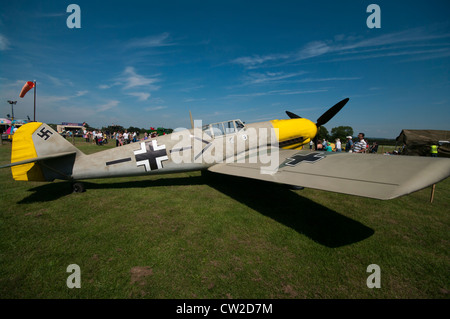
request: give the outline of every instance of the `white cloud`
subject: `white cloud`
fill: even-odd
[[[155,106],[153,107],[147,107],[143,109],[146,111],[154,111],[158,110],[165,109],[168,107],[166,106]]]
[[[260,96],[277,95],[291,95],[304,94],[308,94],[324,92],[329,91],[326,89],[318,89],[314,90],[276,90],[264,92],[260,92],[241,94],[233,94],[226,96],[226,98],[247,97],[256,97]]]
[[[153,78],[148,78],[141,75],[137,74],[134,68],[132,67],[126,67],[122,77],[119,80],[123,81],[124,87],[122,88],[127,89],[138,87],[146,86],[150,89],[156,90],[160,88],[158,86],[154,86],[153,83],[155,83],[159,81],[159,79],[155,77]]]
[[[304,83],[317,82],[336,81],[346,81],[359,80],[363,78],[361,77],[330,77],[328,78],[307,78],[294,81],[297,82]]]
[[[90,91],[84,90],[82,91],[77,91],[74,95],[58,96],[40,96],[39,99],[41,102],[46,103],[50,103],[54,102],[65,101],[75,98],[83,96],[89,92]]]
[[[148,99],[151,95],[150,93],[138,92],[134,92],[130,93],[126,93],[129,95],[138,97],[139,102],[140,101],[144,101],[148,100]]]
[[[152,77],[148,77],[141,75],[137,73],[134,67],[129,66],[125,68],[121,75],[115,78],[113,84],[102,84],[98,85],[98,89],[108,89],[115,86],[121,86],[123,90],[127,90],[139,87],[145,87],[149,90],[158,90],[160,87],[153,84],[160,81],[156,74]],[[130,94],[136,96],[145,97],[140,93],[136,93],[140,95]]]
[[[132,48],[148,48],[157,47],[172,46],[176,44],[169,41],[168,42],[170,35],[167,31],[163,33],[155,36],[150,36],[142,38],[134,39],[128,42],[127,46],[125,47]]]
[[[448,56],[450,52],[450,50],[446,48],[441,49],[431,50],[411,50],[401,51],[397,52],[393,51],[377,54],[367,55],[361,55],[348,57],[338,58],[330,60],[331,62],[338,61],[361,60],[367,59],[371,59],[387,57],[400,56],[414,56],[421,55],[423,59],[433,59],[437,57],[431,54],[443,54],[443,57]],[[419,57],[414,60],[420,59]]]
[[[53,76],[49,74],[43,73],[41,73],[43,77],[44,77],[48,78],[53,85],[58,86],[65,86],[69,85],[70,86],[74,86],[73,82],[68,79],[64,79]],[[38,84],[39,86],[39,82],[38,80]]]
[[[205,85],[198,85],[196,86],[185,87],[179,90],[182,92],[189,93],[192,91],[197,90],[198,90],[205,87],[203,86]]]
[[[334,50],[333,49],[333,48],[329,46],[329,45],[322,41],[315,41],[307,44],[303,49],[299,51],[296,57],[297,60],[300,60],[307,59],[322,55],[327,53]]]
[[[88,91],[86,90],[82,91],[78,91],[75,95],[75,97],[79,97],[84,95],[88,93]]]
[[[42,96],[42,95],[38,97],[38,101],[41,103],[45,104],[49,104],[55,102],[65,101],[70,99],[70,96]]]
[[[0,34],[0,51],[4,51],[9,49],[9,41],[4,35]]]
[[[96,106],[94,109],[98,112],[102,112],[110,109],[113,108],[119,104],[119,101],[115,100],[112,100],[104,104]]]
[[[391,33],[371,38],[364,40],[358,41],[352,44],[349,44],[340,48],[341,49],[348,49],[364,47],[370,47],[379,46],[402,43],[407,42],[415,42],[428,41],[438,39],[446,38],[450,37],[450,33],[441,33],[439,34],[429,33],[428,28],[420,27],[397,32]]]
[[[184,102],[188,103],[186,102],[195,102],[204,101],[207,99],[205,98],[186,98],[185,97]]]
[[[326,89],[318,89],[316,90],[302,90],[290,91],[282,92],[278,93],[281,95],[289,95],[306,94],[317,93],[329,91]]]
[[[425,57],[429,53],[433,53],[425,50],[420,52],[408,50],[408,46],[415,46],[419,45],[425,47],[435,46],[437,44],[432,42],[436,40],[450,38],[450,34],[445,30],[438,30],[434,27],[420,27],[373,37],[365,39],[360,36],[355,36],[337,35],[333,39],[325,41],[319,40],[306,43],[299,51],[282,54],[269,54],[261,56],[257,55],[235,58],[231,63],[239,64],[248,69],[271,65],[270,62],[285,64],[332,54],[346,55],[350,54],[354,55],[344,59],[347,60],[370,58],[375,58],[385,56],[396,56],[412,54],[413,55],[421,54]],[[364,57],[358,55],[377,50],[387,51],[389,53]],[[427,58],[439,58],[447,56],[445,52]],[[407,44],[403,48],[399,47],[400,43]],[[442,45],[448,48],[448,43]]]
[[[271,83],[296,77],[304,74],[307,72],[299,71],[301,72],[291,73],[276,72],[254,73],[249,73],[249,75],[244,78],[244,85],[263,84],[270,82]]]
[[[240,57],[233,60],[231,62],[235,64],[240,64],[249,69],[254,68],[265,63],[265,62],[277,60],[286,59],[290,57],[290,55],[288,54],[270,54],[262,56],[258,55],[254,55],[250,57]]]
[[[2,83],[2,87],[15,87],[19,89],[20,90],[27,81],[25,80],[17,80],[13,82],[10,80],[6,78],[0,78],[0,80],[5,82],[7,83]]]
[[[58,86],[62,86],[64,85],[62,80],[59,79],[55,77],[50,75],[46,75],[54,85]]]

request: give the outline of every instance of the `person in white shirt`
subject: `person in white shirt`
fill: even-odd
[[[103,135],[101,131],[98,131],[96,135],[97,145],[103,145]]]
[[[342,151],[341,146],[342,148],[341,143],[341,142],[339,138],[337,138],[336,141],[336,152],[340,152]]]
[[[125,144],[129,144],[129,134],[126,129],[125,132],[123,134],[124,142]]]
[[[85,127],[83,130],[83,137],[84,137],[86,142],[89,142],[89,137],[88,132]]]
[[[94,143],[98,145],[97,136],[97,131],[95,130],[94,129],[92,133],[93,141],[93,145]]]
[[[367,145],[366,141],[364,139],[364,133],[359,133],[358,136],[359,141],[355,143],[354,142],[353,149],[353,153],[363,153],[366,151]]]

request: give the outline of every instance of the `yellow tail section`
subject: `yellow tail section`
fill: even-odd
[[[32,138],[32,134],[43,124],[38,122],[32,122],[22,126],[14,133],[13,138],[12,146],[11,163],[17,162],[37,157],[37,155]],[[13,179],[19,181],[45,181],[41,168],[38,163],[30,163],[26,164],[11,167]]]

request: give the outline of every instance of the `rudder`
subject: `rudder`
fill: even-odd
[[[83,155],[83,153],[62,137],[47,124],[38,122],[31,122],[22,126],[14,133],[13,137],[11,159],[11,163],[28,160],[34,158],[44,157],[54,154],[72,152],[76,155]],[[53,179],[44,167],[38,162],[35,162],[11,167],[13,178],[19,181],[47,181]]]

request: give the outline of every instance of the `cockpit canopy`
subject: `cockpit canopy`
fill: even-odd
[[[229,134],[233,134],[240,131],[241,130],[245,127],[242,121],[238,119],[234,120],[232,120],[216,123],[209,124],[202,127],[203,132],[211,136],[217,137],[220,136]]]

